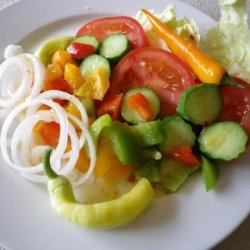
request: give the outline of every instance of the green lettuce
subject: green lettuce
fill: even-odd
[[[172,30],[184,37],[184,38],[193,42],[197,45],[199,44],[200,38],[198,26],[196,24],[193,19],[184,18],[180,20],[177,19],[177,13],[175,7],[171,4],[166,7],[166,9],[161,12],[157,12],[153,10],[150,10],[151,14],[152,13],[159,19],[163,22],[167,24]],[[135,18],[142,26],[145,31],[146,35],[151,46],[157,48],[162,48],[168,50],[168,48],[165,42],[157,35],[156,35],[147,19],[144,14],[140,11],[138,11],[135,16]]]
[[[218,0],[221,7],[221,17],[219,22],[211,29],[207,33],[205,40],[202,40],[202,45],[206,45],[204,47],[207,53],[221,64],[227,70],[230,75],[236,76],[243,79],[248,82],[250,82],[250,32],[248,26],[247,19],[247,15],[246,0]]]

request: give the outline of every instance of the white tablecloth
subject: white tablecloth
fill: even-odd
[[[214,250],[236,250],[234,249],[243,250],[249,250],[250,248],[250,215],[247,220],[231,235],[216,247]],[[210,16],[216,20],[219,20],[220,14],[219,9],[217,4],[217,0],[181,0],[199,9]],[[20,0],[0,0],[0,9],[4,8]],[[250,1],[248,0],[247,3],[247,7],[250,14]],[[248,21],[249,25],[250,23],[250,18]]]

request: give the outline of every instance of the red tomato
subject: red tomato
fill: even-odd
[[[231,86],[223,86],[221,89],[222,97],[223,95],[224,105],[220,114],[219,120],[228,120],[238,122],[242,125],[250,137],[250,84],[238,79],[234,79],[236,80],[245,87],[243,88],[239,88]]]
[[[169,153],[167,155],[190,166],[197,166],[199,163],[198,159],[196,158],[192,152],[192,148],[188,145],[184,145],[181,147],[173,150]]]
[[[46,82],[44,85],[44,91],[53,90],[58,90],[72,94],[73,94],[73,92],[71,88],[67,82],[62,78],[64,77],[59,77],[52,81]],[[66,100],[54,100],[58,103],[63,106],[67,104],[69,102]]]
[[[108,92],[108,95],[112,95],[127,92],[129,89],[137,87],[147,87],[152,89],[159,97],[161,101],[161,116],[176,114],[176,109],[180,96],[185,89],[195,84],[194,76],[192,72],[189,68],[183,61],[173,54],[162,49],[146,48],[141,48],[130,51],[117,65],[114,70],[111,81],[111,86]]]
[[[39,130],[41,136],[47,145],[53,146],[57,144],[59,139],[60,133],[60,125],[58,123],[54,122],[51,122],[47,123],[43,123],[40,128],[40,132]]]
[[[82,59],[94,53],[95,51],[95,47],[91,45],[87,44],[80,43],[76,42],[73,42],[67,49],[67,51],[71,54],[73,58],[80,59]]]
[[[100,18],[86,24],[82,27],[80,29],[77,33],[77,36],[85,35],[89,34],[94,36],[101,41],[108,35],[118,33],[124,33],[128,38],[133,48],[137,48],[144,47],[148,46],[148,41],[147,39],[144,31],[140,24],[134,19],[130,17],[124,16],[118,16],[116,17]]]

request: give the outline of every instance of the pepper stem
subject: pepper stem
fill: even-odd
[[[44,170],[49,179],[54,179],[58,177],[57,173],[52,169],[50,162],[50,158],[52,151],[52,149],[51,148],[47,148],[45,151],[44,155],[43,156],[43,164]]]
[[[240,88],[244,88],[243,86],[234,80],[229,76],[230,75],[226,73],[226,75],[225,73],[220,83],[225,86],[225,85],[232,86]]]

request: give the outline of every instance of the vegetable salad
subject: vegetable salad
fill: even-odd
[[[6,162],[23,176],[34,182],[47,183],[53,209],[60,215],[73,222],[87,227],[108,228],[122,225],[134,219],[151,203],[155,189],[159,188],[168,193],[177,193],[194,172],[201,171],[206,191],[216,188],[216,184],[219,179],[218,161],[229,161],[238,157],[246,150],[250,132],[250,86],[245,80],[244,69],[238,74],[211,53],[211,57],[199,48],[200,38],[195,22],[186,18],[178,22],[174,6],[170,5],[161,14],[142,9],[134,17],[122,16],[107,17],[93,20],[79,28],[75,35],[54,37],[41,43],[34,54],[24,53],[21,47],[11,45],[6,48],[5,54],[6,60],[0,65],[0,82],[5,81],[5,85],[1,84],[0,113],[3,122],[1,132],[1,151]],[[72,191],[76,188],[89,191],[89,184],[113,190],[111,196],[104,201],[98,197],[93,204],[89,199],[80,204]],[[231,11],[239,11],[237,3],[232,3]]]

